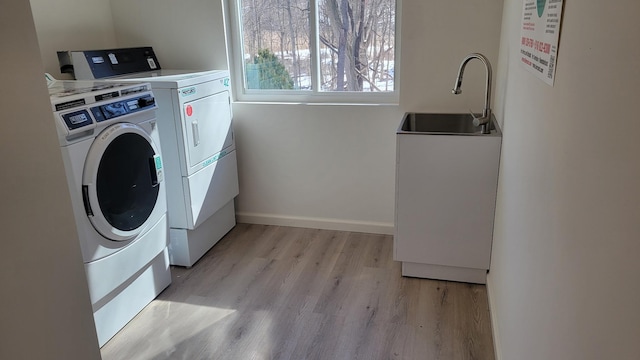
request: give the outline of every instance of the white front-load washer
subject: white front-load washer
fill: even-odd
[[[77,79],[96,79],[119,82],[147,82],[151,84],[159,106],[157,115],[161,141],[165,156],[169,225],[170,230],[169,253],[171,264],[190,267],[236,225],[234,199],[239,193],[238,172],[232,121],[229,74],[227,70],[198,71],[161,69],[152,47],[60,52],[61,70],[73,72]]]
[[[93,309],[99,345],[103,345],[164,289],[170,284],[171,278],[168,258],[168,226],[164,169],[156,120],[156,103],[150,84],[86,81],[55,81],[49,84],[49,91],[69,188]]]

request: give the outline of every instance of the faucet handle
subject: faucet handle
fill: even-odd
[[[473,121],[473,125],[477,127],[481,125],[484,125],[489,123],[490,121],[489,117],[487,116],[482,115],[478,117],[476,117],[474,113],[470,110],[469,110],[471,117],[472,115]]]
[[[473,119],[473,125],[477,127],[480,126],[480,118],[476,117],[475,115],[471,109],[469,109],[469,112]]]

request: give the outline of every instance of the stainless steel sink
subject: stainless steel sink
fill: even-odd
[[[481,126],[475,126],[473,123],[473,116],[469,113],[415,113],[411,112],[405,114],[397,133],[411,133],[430,134],[453,135],[476,135],[483,136],[500,135],[499,130],[495,118],[492,113],[490,125],[491,134],[481,134]],[[482,114],[473,114],[477,117]]]

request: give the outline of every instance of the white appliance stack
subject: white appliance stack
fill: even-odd
[[[151,84],[158,105],[157,118],[161,146],[164,154],[169,226],[169,256],[171,264],[190,267],[236,225],[234,199],[239,192],[236,155],[232,124],[229,74],[227,70],[214,71],[163,70],[151,47],[120,49],[58,52],[62,72],[74,72],[76,79],[98,79],[121,82],[147,82]]]

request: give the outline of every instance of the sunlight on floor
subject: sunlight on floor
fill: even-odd
[[[167,356],[175,352],[176,346],[208,329],[214,324],[236,313],[236,309],[227,309],[212,307],[208,305],[198,304],[197,297],[191,297],[187,300],[195,300],[194,303],[156,300],[154,306],[157,307],[157,311],[165,315],[160,317],[166,320],[162,321],[156,317],[156,311],[153,311],[150,327],[163,326],[163,323],[168,322],[172,324],[180,324],[177,326],[168,326],[163,330],[155,341],[155,346],[156,354],[150,358],[153,358],[162,354]]]
[[[132,356],[139,358],[170,358],[182,344],[186,343],[192,338],[207,332],[210,328],[221,327],[218,323],[237,316],[237,311],[233,309],[218,308],[207,305],[203,302],[204,298],[197,296],[191,296],[184,302],[177,302],[161,300],[155,300],[150,304],[128,324],[112,339],[119,343],[116,357],[121,355]],[[109,348],[109,341],[102,349],[103,353]],[[147,336],[152,331],[157,335]],[[227,325],[233,321],[226,321]]]

